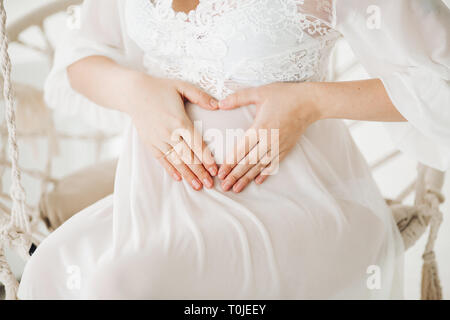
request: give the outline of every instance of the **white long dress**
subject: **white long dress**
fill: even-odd
[[[74,32],[65,45],[58,50],[54,68],[48,80],[46,93],[49,104],[84,114],[89,119],[108,128],[125,122],[126,132],[117,170],[114,194],[100,201],[76,215],[48,237],[39,247],[27,265],[19,289],[20,299],[136,298],[141,299],[211,299],[230,298],[234,299],[397,298],[402,297],[402,243],[393,219],[345,125],[339,120],[320,121],[310,127],[280,166],[279,171],[260,186],[252,183],[243,193],[224,192],[217,183],[214,189],[196,192],[185,182],[174,182],[142,144],[133,126],[120,114],[95,105],[70,88],[65,70],[73,62],[90,55],[103,55],[135,68],[140,68],[153,75],[190,81],[219,99],[240,88],[280,81],[326,81],[329,53],[339,35],[335,12],[348,12],[349,8],[336,6],[330,1],[286,0],[201,0],[199,6],[188,15],[174,13],[170,0],[91,0],[84,3],[81,29]],[[253,120],[253,106],[230,111],[207,111],[188,103],[186,107],[192,120],[201,121],[204,132],[224,133],[228,129],[247,129]],[[223,153],[215,142],[210,144],[219,163]],[[374,269],[380,285],[368,285]]]

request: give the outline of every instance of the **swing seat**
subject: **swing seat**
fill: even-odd
[[[40,216],[50,231],[53,231],[78,212],[107,196],[113,193],[114,187],[114,180],[117,163],[117,159],[110,160],[95,164],[80,170],[59,180],[53,190],[42,194],[39,205]]]

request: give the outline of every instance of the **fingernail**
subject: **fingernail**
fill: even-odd
[[[173,177],[176,181],[180,181],[181,180],[180,176],[175,173],[173,173]]]
[[[217,168],[216,166],[212,166],[214,167],[210,167],[208,171],[209,171],[209,172],[212,176],[216,176],[217,174],[218,169]]]
[[[244,186],[242,181],[239,181],[238,183],[233,186],[233,190],[236,194],[237,193],[241,192]]]
[[[257,184],[261,184],[263,182],[263,178],[260,176],[256,178],[255,181]]]
[[[204,186],[205,184],[208,188],[212,188],[213,187],[213,183],[212,179],[205,178],[204,180],[203,178]]]
[[[226,178],[226,174],[225,171],[221,170],[220,169],[218,175],[219,179],[220,179],[222,180]]]
[[[192,182],[193,187],[197,190],[201,189],[201,184],[195,179],[193,179]]]
[[[219,107],[224,108],[222,107],[227,107],[227,101],[226,100],[223,100],[219,101]]]
[[[230,181],[225,181],[222,185],[222,187],[224,191],[228,191],[230,189],[231,185],[232,185]]]
[[[219,108],[218,107],[218,103],[216,99],[211,99],[210,101],[210,105],[215,109]]]

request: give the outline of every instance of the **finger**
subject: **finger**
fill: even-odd
[[[253,165],[238,164],[227,177],[222,183],[222,189],[225,191],[229,191],[236,183],[239,180],[251,169]]]
[[[261,184],[270,176],[276,174],[279,168],[279,164],[282,159],[286,156],[286,152],[283,152],[276,156],[271,160],[269,165],[267,165],[255,179],[255,182],[260,185]]]
[[[182,176],[184,179],[186,181],[191,185],[194,190],[198,191],[202,189],[202,185],[201,183],[196,176],[186,164],[182,161],[178,155],[175,151],[175,150],[166,156],[167,160],[171,163]]]
[[[176,181],[180,181],[182,180],[182,176],[181,175],[171,163],[164,157],[160,158],[157,159],[171,177]]]
[[[197,157],[195,155],[189,146],[184,140],[182,140],[174,146],[175,151],[183,162],[185,163],[198,179],[204,185],[209,188],[213,188],[214,184],[213,180],[208,172]]]
[[[181,81],[177,83],[177,88],[181,95],[192,103],[196,104],[205,109],[214,110],[218,109],[218,101],[202,90],[191,84],[187,82]]]
[[[152,152],[157,160],[158,160],[163,167],[172,178],[177,181],[181,181],[182,177],[181,175],[176,169],[165,157],[163,152],[156,148],[156,147],[152,146]],[[164,148],[168,150],[169,150],[169,146],[168,145]]]
[[[239,193],[243,191],[248,185],[251,182],[267,167],[269,161],[270,164],[270,157],[267,153],[260,162],[254,166],[242,177],[234,184],[233,189],[234,193]],[[264,176],[263,179],[264,179],[269,176]]]
[[[227,154],[226,158],[223,164],[220,166],[218,174],[219,179],[224,180],[237,164],[243,159],[247,156],[247,155],[258,143],[259,138],[258,137],[257,131],[255,128],[251,128],[246,131],[245,135],[239,140],[237,144],[229,154]]]
[[[245,156],[245,158],[240,161],[230,172],[222,183],[222,187],[224,191],[228,191],[232,187],[234,186],[236,182],[240,179],[259,162],[260,157],[259,143]]]
[[[257,176],[255,180],[255,184],[256,183],[259,185],[263,183],[269,176],[270,175],[263,175],[261,174]]]
[[[243,106],[247,106],[251,104],[255,104],[259,101],[259,97],[257,88],[253,88],[248,88],[240,90],[228,96],[224,99],[219,102],[219,108],[227,110],[237,108]]]
[[[180,136],[184,141],[188,145],[189,149],[193,151],[196,158],[208,171],[211,176],[217,176],[218,168],[212,153],[204,141],[202,136],[195,128],[191,123],[188,130],[184,130],[180,132]]]

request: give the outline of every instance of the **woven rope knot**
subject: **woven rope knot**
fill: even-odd
[[[26,199],[25,193],[23,188],[19,185],[12,185],[10,189],[10,193],[11,197],[21,202],[24,202]]]
[[[7,228],[4,226],[3,225],[0,229],[0,241],[2,241],[4,243],[9,243],[10,241],[10,239],[9,228]]]
[[[445,201],[445,197],[439,190],[431,189],[431,188],[427,190],[427,195],[434,195],[439,201],[439,203],[443,203]]]
[[[427,190],[427,193],[423,196],[423,200],[425,203],[427,205],[432,208],[437,208],[445,199],[445,198],[440,192],[433,190]]]
[[[4,241],[5,244],[9,246],[20,241],[24,236],[24,234],[20,231],[15,228],[10,224],[5,224],[0,230],[0,239]]]
[[[436,257],[434,251],[429,251],[431,252],[427,252],[422,255],[422,257],[424,261],[424,263],[431,263],[435,261]]]

